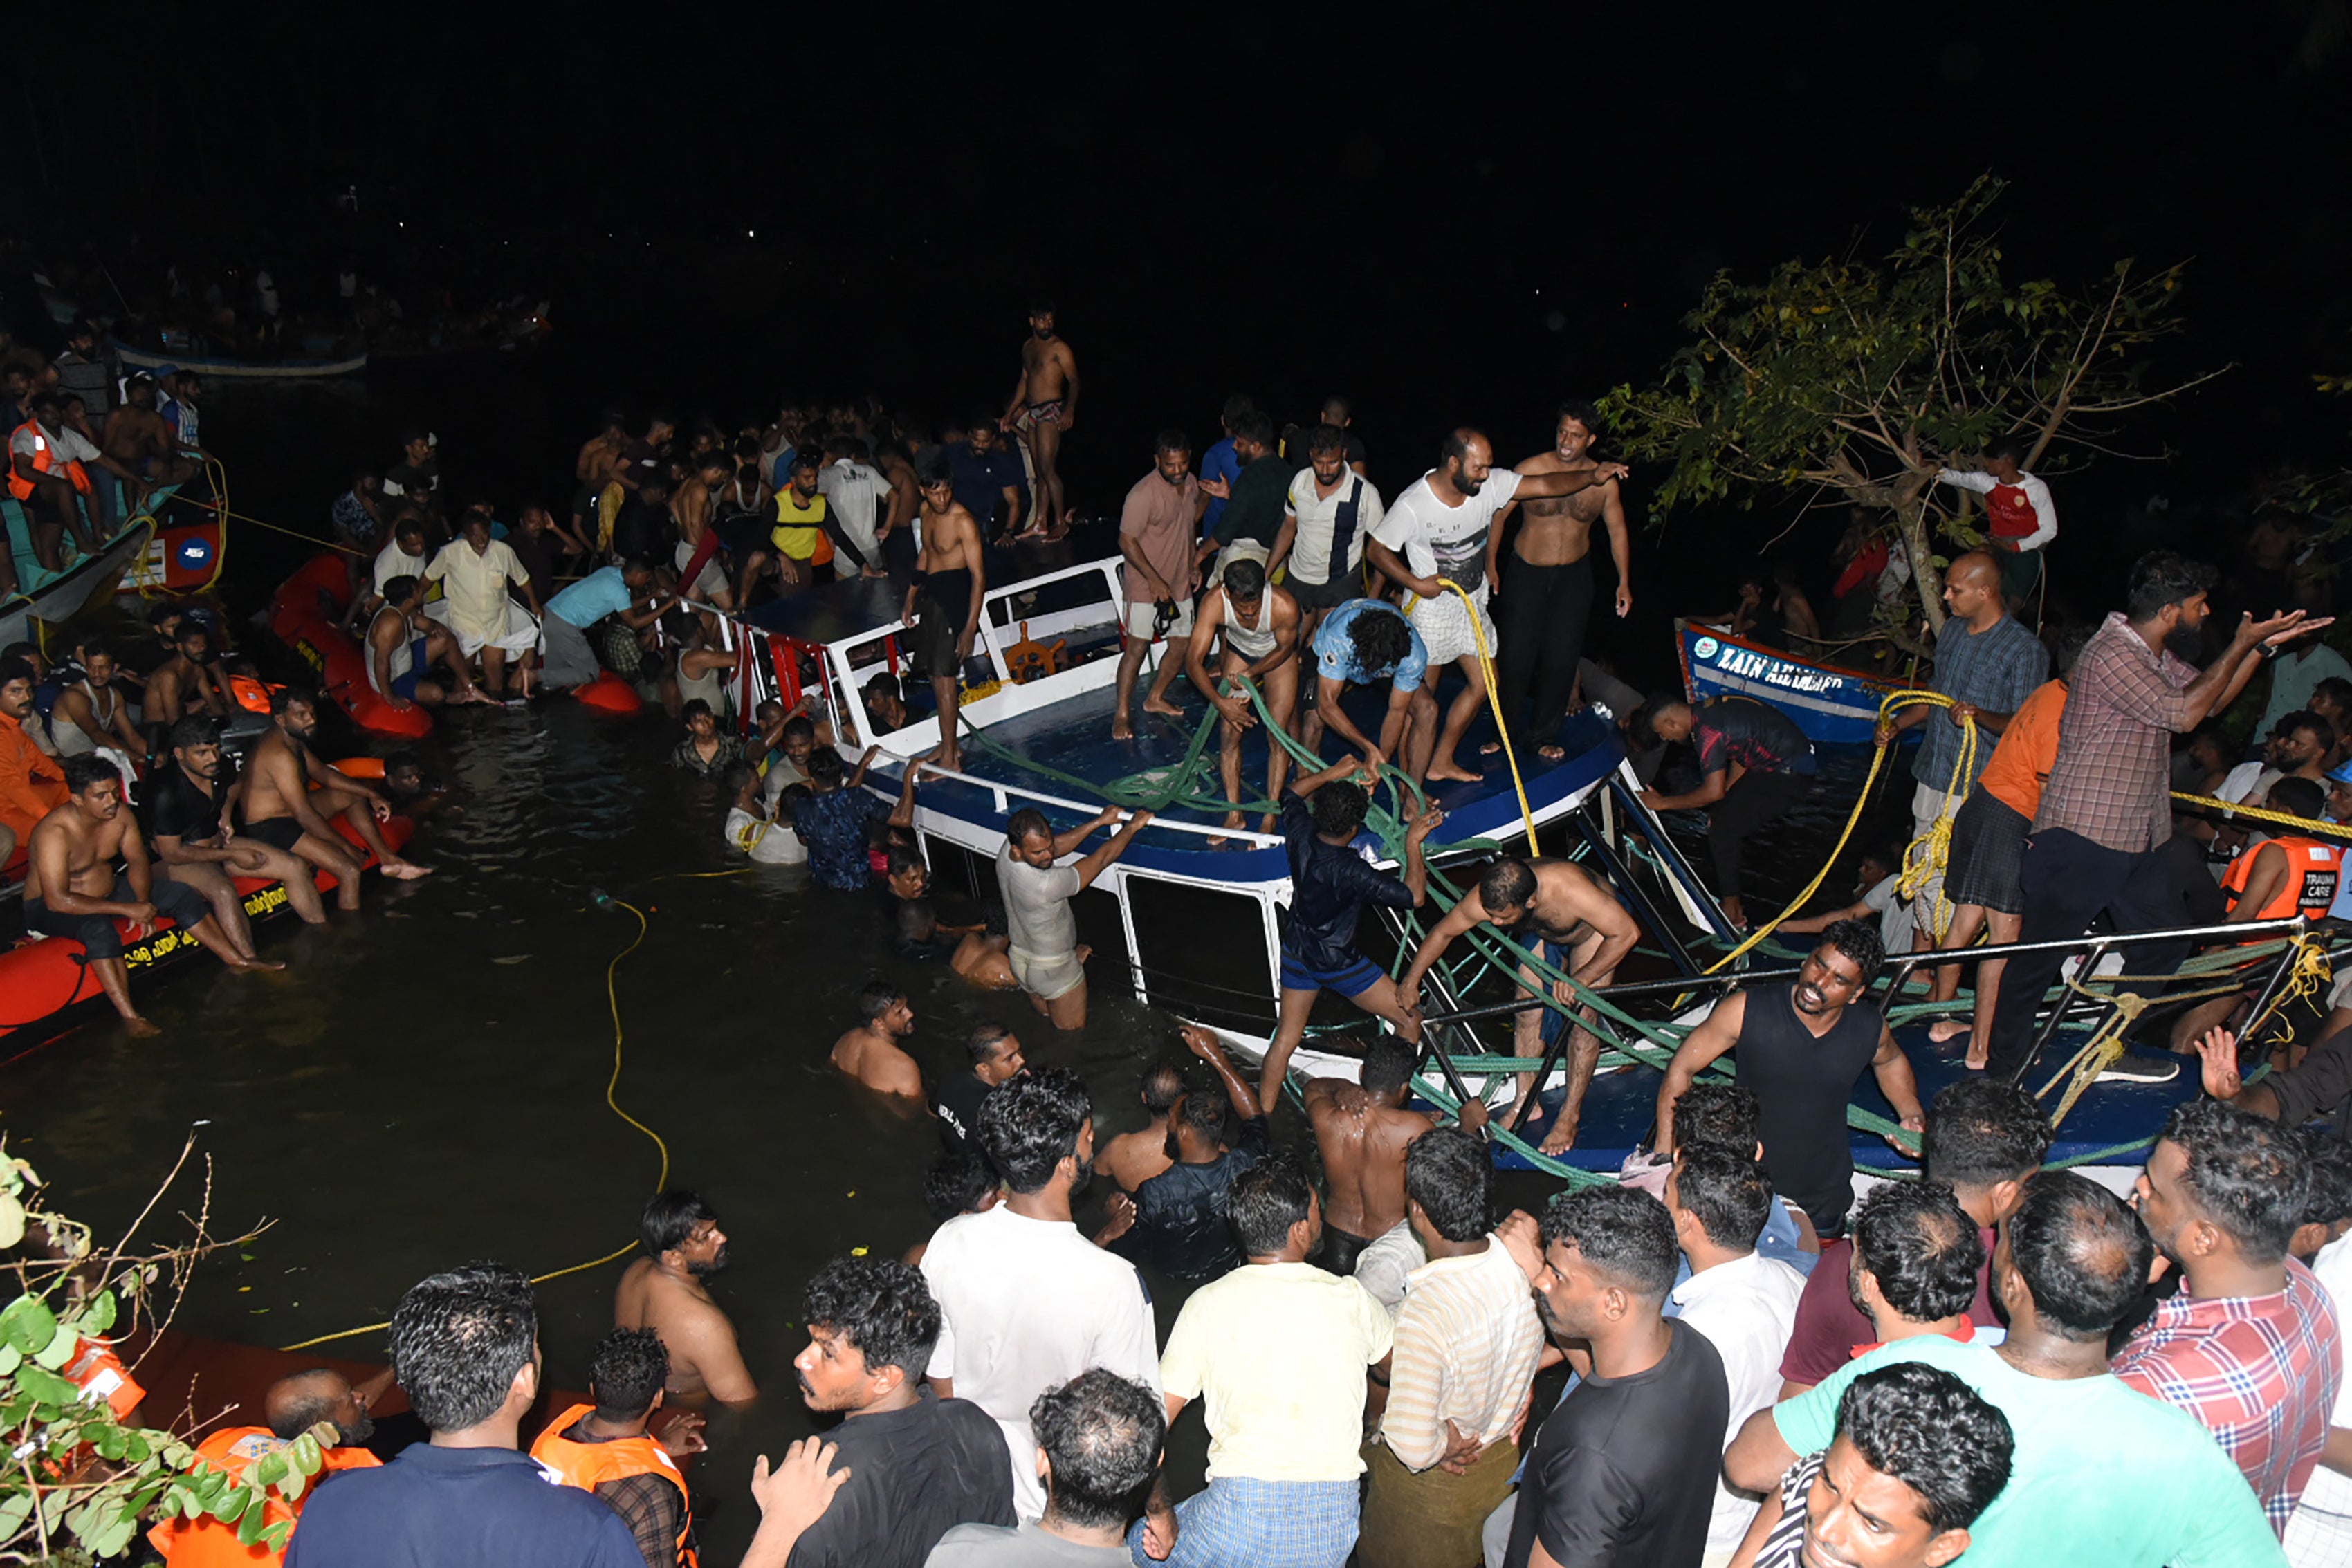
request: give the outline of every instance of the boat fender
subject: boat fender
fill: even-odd
[[[635,714],[642,709],[645,702],[634,686],[610,671],[601,673],[595,680],[577,689],[577,698],[584,705],[601,711],[616,714]]]

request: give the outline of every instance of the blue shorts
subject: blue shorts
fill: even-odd
[[[1327,971],[1311,967],[1286,948],[1282,954],[1280,983],[1284,990],[1304,990],[1330,989],[1351,1000],[1386,978],[1385,971],[1360,955],[1340,969]]]
[[[419,636],[411,645],[411,667],[392,682],[391,695],[404,700],[415,701],[419,681],[427,668],[428,639]]]

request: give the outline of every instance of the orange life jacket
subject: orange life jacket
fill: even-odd
[[[12,434],[8,465],[8,489],[11,496],[20,502],[27,499],[34,494],[35,483],[19,476],[16,470],[13,436],[30,430],[35,448],[30,459],[37,472],[46,474],[51,472],[55,463],[53,442],[44,432],[37,420],[28,420]],[[76,489],[86,497],[91,493],[91,485],[84,465],[77,459],[66,463],[65,472]]]
[[[269,714],[273,689],[255,677],[232,674],[229,677],[232,696],[241,708],[265,716]]]
[[[108,1342],[83,1337],[78,1341],[74,1357],[63,1374],[79,1390],[85,1401],[104,1401],[118,1419],[125,1418],[142,1402],[145,1391],[132,1378]]]
[[[248,1546],[238,1542],[236,1526],[204,1515],[193,1521],[176,1517],[149,1530],[148,1541],[172,1568],[273,1568],[283,1562],[284,1553],[257,1543]],[[198,1459],[242,1481],[256,1463],[289,1445],[264,1427],[223,1428],[208,1437],[197,1448]],[[265,1521],[268,1525],[296,1519],[319,1483],[336,1471],[377,1467],[381,1462],[365,1448],[338,1446],[322,1450],[323,1467],[299,1500],[289,1503],[275,1490],[266,1494]]]
[[[2309,919],[2325,918],[2333,904],[2341,878],[2345,847],[2309,838],[2280,835],[2250,847],[2231,863],[2222,883],[2232,915],[2237,913],[2238,897],[2244,892],[2256,856],[2266,847],[2276,846],[2289,858],[2289,876],[2281,889],[2252,918],[2264,920],[2291,917],[2299,911]]]
[[[583,1404],[570,1407],[552,1419],[531,1446],[530,1456],[555,1474],[563,1484],[593,1492],[599,1484],[641,1474],[656,1474],[678,1487],[684,1507],[676,1547],[678,1568],[698,1568],[687,1483],[673,1459],[656,1439],[646,1436],[588,1443],[571,1440],[562,1435],[595,1410],[594,1405]]]

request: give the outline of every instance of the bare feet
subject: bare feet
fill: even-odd
[[[140,1015],[134,1014],[124,1019],[125,1031],[132,1039],[142,1039],[157,1037],[163,1032],[160,1028]]]
[[[1539,1146],[1539,1152],[1548,1155],[1557,1155],[1572,1149],[1578,1129],[1578,1121],[1564,1114],[1555,1122]]]
[[[380,868],[384,875],[394,880],[407,881],[419,879],[433,874],[434,869],[402,860],[393,860],[383,862]]]
[[[1243,829],[1246,819],[1244,812],[1236,810],[1228,812],[1221,825],[1230,831]],[[1210,848],[1223,848],[1232,841],[1229,838],[1220,835],[1208,837],[1205,841]]]
[[[1148,696],[1143,706],[1146,712],[1173,718],[1184,717],[1183,711],[1163,697]]]
[[[1964,1055],[1963,1065],[1966,1070],[1976,1071],[1985,1071],[1989,1066],[1989,1052],[1973,1043]]]
[[[1464,768],[1452,761],[1439,762],[1433,760],[1427,771],[1426,778],[1431,780],[1448,781],[1482,782],[1482,774]]]
[[[1133,728],[1128,709],[1121,707],[1115,711],[1111,733],[1114,740],[1128,740],[1133,738]]]
[[[1727,921],[1736,929],[1746,929],[1748,925],[1740,895],[1728,895],[1719,900],[1719,906]]]
[[[1538,755],[1542,760],[1557,762],[1563,759],[1566,754],[1563,747],[1555,744],[1549,744],[1538,747]]]
[[[1928,1036],[1932,1042],[1939,1044],[1970,1032],[1971,1025],[1967,1021],[1957,1019],[1938,1019],[1929,1025]]]
[[[1276,831],[1278,827],[1278,816],[1274,813],[1265,813],[1260,820],[1257,831],[1262,833],[1271,834]]]
[[[923,765],[928,769],[942,769],[961,771],[961,762],[959,749],[951,745],[941,745]]]

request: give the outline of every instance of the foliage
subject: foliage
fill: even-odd
[[[2159,385],[2147,363],[2150,347],[2178,330],[2179,265],[2148,274],[2126,258],[2095,286],[2074,292],[2049,279],[2010,282],[1990,214],[2004,185],[1985,176],[1948,206],[1916,210],[1903,242],[1876,266],[1851,258],[1782,263],[1761,283],[1717,275],[1683,322],[1693,340],[1673,356],[1656,387],[1615,389],[1603,406],[1628,459],[1668,465],[1654,492],[1654,513],[1727,499],[1746,507],[1760,493],[1811,489],[1884,514],[1906,546],[1930,627],[1942,622],[1936,538],[1974,547],[1983,537],[1969,520],[1967,492],[1936,485],[1937,469],[2008,433],[2027,444],[2025,466],[2050,475],[2110,447],[2123,417],[2221,372]]]
[[[124,1551],[144,1521],[205,1515],[236,1525],[240,1540],[282,1545],[292,1523],[268,1520],[269,1494],[294,1501],[323,1464],[319,1434],[314,1431],[254,1466],[249,1486],[196,1460],[194,1443],[205,1423],[184,1412],[172,1429],[133,1425],[119,1419],[102,1397],[85,1397],[74,1378],[106,1344],[175,1312],[194,1260],[217,1247],[241,1244],[258,1233],[218,1242],[205,1233],[211,1176],[206,1163],[205,1199],[184,1243],[133,1253],[130,1243],[189,1160],[190,1144],[125,1237],[101,1260],[86,1226],[40,1207],[38,1177],[26,1162],[8,1155],[0,1137],[0,1239],[19,1292],[0,1312],[0,1439],[14,1457],[14,1468],[0,1471],[0,1563],[84,1563]]]

